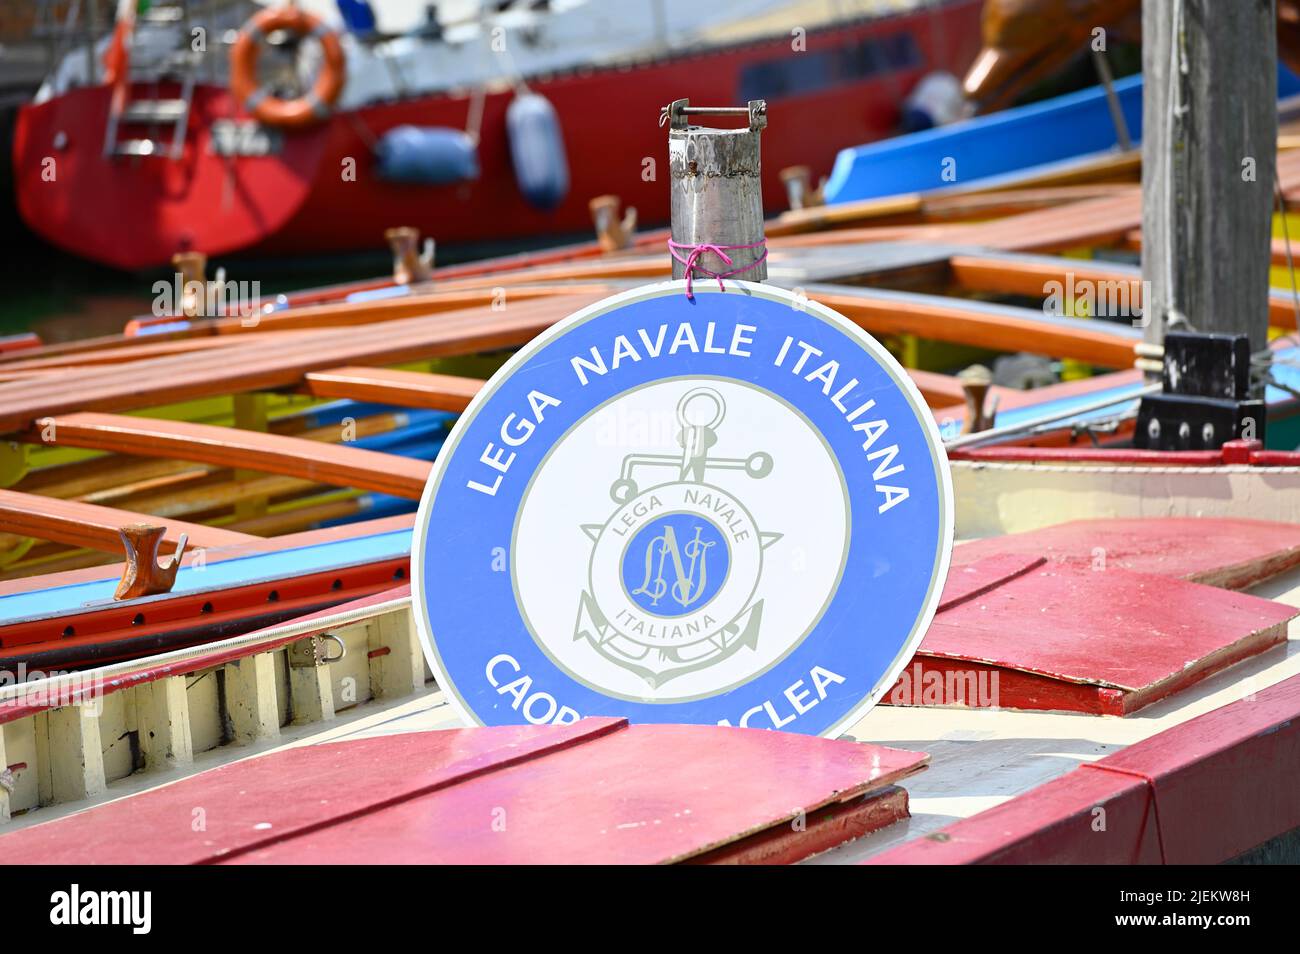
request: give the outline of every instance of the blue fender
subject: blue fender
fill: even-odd
[[[517,185],[528,202],[543,211],[553,210],[565,199],[569,189],[569,171],[559,118],[549,101],[541,95],[531,92],[523,92],[512,101],[507,110],[506,120],[509,144]]]
[[[464,131],[452,128],[404,125],[385,131],[375,148],[378,176],[387,181],[431,185],[445,185],[479,178],[479,168],[476,143]]]

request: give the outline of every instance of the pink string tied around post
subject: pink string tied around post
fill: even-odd
[[[752,268],[765,260],[767,256],[766,248],[753,262],[725,271],[714,271],[700,264],[699,259],[702,254],[710,252],[716,255],[727,265],[733,265],[733,259],[726,254],[726,250],[736,250],[760,248],[764,247],[764,240],[744,245],[720,245],[705,243],[693,245],[689,244],[682,244],[669,240],[668,244],[672,258],[683,264],[686,284],[686,297],[693,300],[692,281],[696,270],[706,276],[717,280],[721,291],[725,292],[723,279],[733,277]],[[688,250],[687,256],[683,259],[678,250]]]

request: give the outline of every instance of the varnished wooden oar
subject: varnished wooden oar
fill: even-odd
[[[769,237],[809,232],[858,227],[871,222],[916,220],[922,217],[927,205],[953,198],[962,199],[999,193],[1007,194],[1023,190],[1087,185],[1096,183],[1135,182],[1140,172],[1140,151],[1109,153],[1066,167],[1049,170],[982,187],[976,185],[968,190],[932,193],[911,193],[816,207],[783,213],[767,225],[766,232]]]
[[[972,307],[967,303],[930,296],[913,296],[840,286],[812,286],[807,289],[809,297],[831,307],[874,334],[906,334],[1014,353],[1026,349],[1056,357],[1075,359],[1110,368],[1132,368],[1139,334],[1132,329],[1096,322],[1048,317],[1029,310],[994,306]]]
[[[1140,272],[1134,268],[1100,260],[1074,259],[972,253],[954,256],[949,262],[952,276],[965,290],[1046,298],[1048,282],[1058,282],[1064,288],[1075,287],[1082,295],[1090,284],[1096,295],[1118,292],[1121,301],[1126,302],[1135,315],[1141,313],[1143,288]],[[1294,330],[1297,326],[1296,305],[1290,289],[1273,289],[1269,297],[1269,324]]]
[[[215,395],[298,386],[304,373],[354,363],[390,364],[518,346],[563,317],[592,302],[598,297],[577,295],[515,303],[497,313],[481,308],[444,314],[434,321],[425,316],[375,324],[363,335],[350,328],[327,328],[299,339],[293,349],[267,349],[253,336],[234,348],[161,358],[108,369],[92,368],[73,381],[46,381],[0,384],[0,434],[29,428],[40,418],[82,410],[117,411]]]
[[[14,360],[0,366],[0,375],[14,377],[25,372],[45,371],[119,364],[213,349],[227,348],[238,344],[236,340],[215,336],[204,336],[178,340],[155,341],[150,338],[138,338],[124,346],[85,352],[50,354],[37,354]],[[270,332],[262,339],[268,347],[291,348],[293,340],[308,332],[296,330]]]
[[[27,475],[12,489],[49,496],[117,506],[118,498],[156,488],[178,488],[212,473],[213,467],[192,462],[135,458],[108,455],[42,468]],[[304,429],[291,428],[298,419],[290,418],[273,423],[272,433],[288,433],[300,439],[336,443],[343,439],[344,427],[340,424]],[[401,414],[385,413],[358,418],[350,426],[353,439],[390,432],[404,425],[406,419]],[[153,512],[146,507],[131,507],[147,512]]]
[[[284,436],[202,424],[93,413],[58,416],[26,438],[48,444],[87,448],[141,456],[190,460],[217,466],[257,470],[335,486],[361,488],[417,500],[421,496],[431,465],[427,462],[394,455]]]
[[[917,386],[929,407],[935,409],[964,405],[965,393],[960,381],[955,376],[915,369],[905,369]],[[1001,395],[1011,389],[996,387],[990,389],[990,393]]]
[[[316,397],[347,399],[454,412],[462,412],[484,383],[480,380],[456,376],[357,366],[347,366],[306,373],[301,390]]]
[[[310,372],[305,376],[302,390],[315,396],[358,400],[461,412],[485,382],[479,380],[454,376],[361,367],[345,367],[319,372]],[[913,369],[907,370],[930,407],[943,407],[964,402],[961,384],[953,376]]]
[[[255,537],[248,535],[181,521],[154,518],[128,511],[4,490],[0,490],[0,529],[13,533],[109,553],[121,553],[123,548],[119,532],[120,527],[142,522],[157,522],[167,527],[162,548],[166,553],[174,549],[181,534],[188,535],[190,547],[229,546],[254,541]]]

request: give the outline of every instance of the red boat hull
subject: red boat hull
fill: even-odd
[[[826,175],[839,149],[887,135],[896,129],[900,102],[919,78],[936,68],[962,74],[979,49],[979,0],[958,0],[937,10],[843,25],[806,36],[806,52],[794,52],[790,36],[615,68],[592,69],[533,81],[531,88],[550,99],[561,120],[572,185],[566,200],[551,213],[531,208],[515,185],[504,119],[513,91],[487,95],[479,151],[480,179],[450,186],[404,185],[381,181],[375,173],[371,144],[385,130],[402,124],[465,127],[469,102],[464,95],[427,96],[365,107],[303,132],[285,132],[281,151],[271,156],[227,158],[212,152],[212,121],[242,116],[225,89],[200,86],[195,95],[184,153],[180,159],[103,157],[110,90],[106,87],[80,89],[20,112],[15,139],[15,164],[20,211],[37,234],[75,254],[127,270],[162,266],[176,251],[276,254],[344,251],[381,246],[385,227],[412,224],[444,244],[581,233],[591,229],[587,201],[608,192],[639,209],[641,223],[667,221],[666,134],[656,125],[659,109],[681,96],[702,104],[731,104],[762,96],[768,100],[770,131],[764,141],[764,192],[771,211],[785,207],[779,170],[798,163]],[[887,58],[864,67],[867,47]]]

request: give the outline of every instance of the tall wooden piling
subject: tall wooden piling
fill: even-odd
[[[1277,123],[1276,98],[1276,13],[1274,0],[1143,0],[1143,63],[1144,83],[1142,272],[1151,294],[1144,303],[1145,340],[1162,344],[1167,326],[1181,314],[1196,331],[1248,333],[1252,349],[1263,348],[1267,341],[1271,218],[1273,206]]]
[[[665,109],[664,120],[670,123],[669,142],[672,241],[688,248],[703,245],[720,246],[732,260],[729,265],[712,250],[700,253],[699,266],[716,273],[735,272],[734,279],[759,282],[766,280],[761,172],[761,130],[766,126],[766,104],[757,100],[742,108],[691,108],[687,100],[678,100]],[[722,129],[691,125],[690,116],[745,114],[748,121],[746,128]],[[679,248],[673,262],[673,279],[685,277],[687,252]],[[698,268],[693,275],[696,281],[707,278]]]

